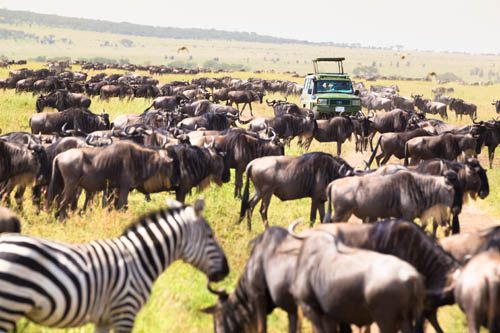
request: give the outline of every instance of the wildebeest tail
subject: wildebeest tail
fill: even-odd
[[[246,171],[246,182],[243,194],[241,206],[240,215],[238,222],[239,223],[242,221],[248,208],[249,198],[249,183],[251,176],[252,165],[249,165]]]
[[[326,190],[327,192],[328,201],[327,202],[327,210],[322,222],[323,223],[329,223],[331,220],[332,202],[332,196],[331,185],[328,185]]]
[[[146,108],[143,112],[144,113],[145,113],[151,109],[154,105],[154,99],[150,106]]]
[[[409,320],[411,323],[415,322],[414,333],[424,333],[423,326],[423,318],[422,314],[424,306],[424,300],[425,294],[421,291],[426,290],[422,279],[418,278],[419,279],[414,279],[413,284],[413,296],[415,297],[414,302],[413,301]],[[422,323],[419,326],[419,320]]]
[[[405,155],[404,166],[408,166],[408,142],[406,142],[405,145]]]
[[[376,153],[380,144],[382,137],[383,136],[379,136],[377,143],[377,144],[374,149],[372,154],[368,162],[368,166],[371,166],[372,163],[374,158],[375,158]]]
[[[61,174],[58,164],[58,160],[56,157],[53,162],[51,180],[48,189],[45,204],[46,209],[50,208],[51,205],[57,195],[61,194],[64,187],[64,180]]]

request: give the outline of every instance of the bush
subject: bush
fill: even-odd
[[[167,65],[169,67],[175,67],[188,68],[192,68],[197,67],[197,63],[188,61],[185,62],[181,60],[177,60],[172,62]]]
[[[233,64],[221,63],[217,61],[213,60],[208,60],[203,63],[203,67],[205,68],[209,68],[217,70],[228,70],[241,71],[248,70],[244,65],[240,64]]]

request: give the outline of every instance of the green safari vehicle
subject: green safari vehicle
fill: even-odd
[[[313,60],[314,72],[306,75],[303,91],[300,97],[300,103],[302,107],[308,108],[314,111],[316,119],[327,119],[345,113],[351,115],[355,115],[361,112],[361,101],[359,97],[359,91],[353,91],[352,83],[348,75],[344,73],[343,64],[344,58],[318,58]],[[338,65],[338,72],[334,73],[322,73],[318,71],[318,62],[336,62]]]

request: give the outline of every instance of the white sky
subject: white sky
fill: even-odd
[[[472,53],[500,53],[500,0],[422,0],[418,1],[398,0],[318,0],[314,1],[280,0],[186,0],[146,1],[124,0],[119,1],[101,0],[86,0],[82,1],[66,0],[0,0],[0,7],[15,10],[29,10],[33,12],[160,26],[210,28],[232,31],[256,32],[260,34],[319,42],[335,42],[358,43],[368,46],[389,46],[400,44],[410,50],[414,49],[442,51],[464,51]]]

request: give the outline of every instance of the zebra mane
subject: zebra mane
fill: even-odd
[[[152,221],[157,221],[157,216],[160,215],[163,219],[167,220],[167,215],[176,215],[187,207],[186,205],[182,205],[181,207],[177,207],[153,211],[144,215],[143,215],[136,220],[130,223],[124,230],[122,236],[127,234],[127,233],[136,231],[140,227],[146,227]]]

